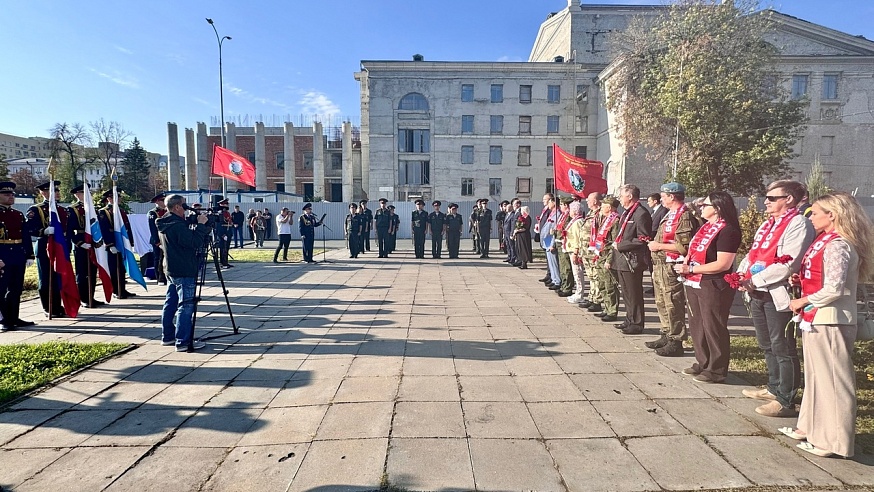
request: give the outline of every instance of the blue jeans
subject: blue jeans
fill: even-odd
[[[769,378],[768,389],[784,407],[791,407],[801,382],[801,369],[797,349],[794,325],[786,328],[792,316],[791,311],[777,311],[770,294],[753,291],[750,295],[750,309],[759,347],[763,350]]]
[[[546,250],[546,257],[552,286],[553,285],[558,285],[561,283],[561,279],[559,271],[558,258],[557,254],[555,250],[551,252]]]
[[[242,247],[244,241],[243,236],[243,230],[242,225],[235,225],[233,229],[233,239],[234,247],[238,248]]]
[[[193,334],[192,324],[195,300],[196,277],[187,277],[175,278],[167,275],[168,286],[162,312],[162,324],[163,332],[162,341],[167,342],[175,340],[177,347],[189,345]]]

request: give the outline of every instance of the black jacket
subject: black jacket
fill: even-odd
[[[649,253],[646,243],[640,240],[639,236],[650,236],[652,227],[652,218],[645,206],[640,205],[632,213],[621,237],[617,237],[614,244],[619,254],[613,254],[611,268],[618,271],[624,271],[641,270],[647,267],[646,258]],[[618,231],[626,217],[627,210],[614,225]]]
[[[164,268],[167,275],[174,278],[197,277],[199,264],[198,252],[204,245],[211,230],[207,225],[199,224],[192,230],[184,219],[172,213],[167,213],[156,220],[156,225],[159,232],[162,248],[164,252]]]

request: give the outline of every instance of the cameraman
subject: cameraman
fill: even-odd
[[[208,217],[204,214],[197,214],[194,229],[190,229],[185,217],[188,207],[183,196],[174,194],[165,199],[167,213],[155,220],[164,254],[164,267],[168,283],[168,287],[162,312],[162,324],[163,330],[162,345],[175,345],[177,353],[187,351],[193,335],[192,320],[196,301],[195,291],[200,261],[200,254],[212,229],[207,225]],[[193,341],[193,351],[205,347],[205,342]]]

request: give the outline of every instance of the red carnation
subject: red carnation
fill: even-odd
[[[641,235],[637,238],[642,242],[647,243],[651,241],[652,240],[649,236],[643,235]]]
[[[789,255],[783,255],[776,258],[775,263],[782,264],[788,264],[793,261],[793,258]]]
[[[729,284],[732,289],[738,289],[743,281],[746,280],[746,276],[737,272],[732,272],[724,275],[724,280]]]

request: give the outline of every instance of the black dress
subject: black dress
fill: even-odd
[[[525,216],[519,215],[514,226],[515,234],[515,244],[517,252],[517,263],[520,262],[524,265],[533,261],[532,244],[531,232],[530,232],[532,221],[531,216]]]

